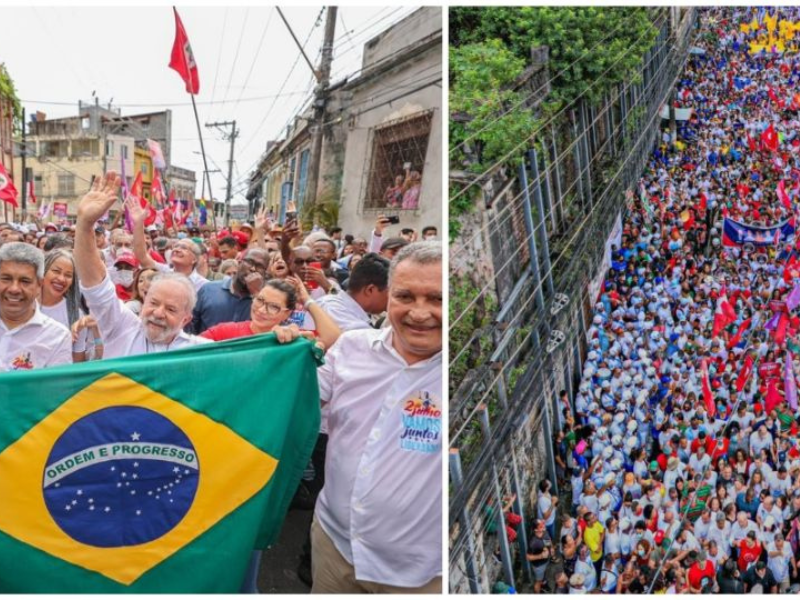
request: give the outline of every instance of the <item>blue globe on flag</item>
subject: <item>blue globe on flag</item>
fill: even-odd
[[[187,435],[167,418],[150,409],[130,406],[114,406],[97,411],[78,420],[61,435],[52,448],[43,475],[43,494],[48,511],[60,528],[75,541],[98,547],[109,548],[139,545],[160,538],[174,528],[188,512],[196,495],[199,481],[199,466],[196,451]]]

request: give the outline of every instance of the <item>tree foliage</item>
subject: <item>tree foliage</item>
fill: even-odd
[[[457,7],[450,9],[450,26],[451,46],[459,47],[489,39],[498,39],[519,59],[529,62],[531,48],[543,45],[549,46],[550,56],[549,69],[552,77],[552,100],[569,104],[581,96],[590,104],[597,102],[613,87],[631,77],[656,39],[657,29],[653,23],[653,9],[641,7],[622,7],[618,8],[582,6],[566,7],[499,7]]]
[[[451,86],[450,91],[450,114],[461,114],[468,118],[462,121],[455,120],[450,127],[450,147],[454,148],[467,138],[480,149],[478,159],[462,165],[469,171],[480,172],[513,149],[514,140],[522,139],[533,130],[535,120],[532,112],[521,106],[522,94],[510,88],[526,67],[524,60],[513,55],[500,40],[495,39],[481,43],[469,44],[453,50],[450,55]],[[462,147],[451,159],[458,163],[467,158]]]
[[[22,124],[22,108],[21,103],[17,95],[13,81],[10,76],[4,63],[0,63],[0,96],[4,97],[11,101],[13,125],[15,131],[19,130]]]

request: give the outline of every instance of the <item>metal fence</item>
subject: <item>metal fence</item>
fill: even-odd
[[[496,581],[519,586],[531,581],[530,565],[524,558],[530,516],[534,516],[538,481],[546,475],[556,484],[552,442],[559,424],[556,402],[560,390],[566,390],[572,400],[586,347],[585,329],[591,306],[590,287],[605,270],[602,263],[607,239],[625,210],[626,192],[635,189],[660,130],[659,108],[668,101],[687,56],[698,10],[687,7],[680,22],[667,7],[657,15],[658,37],[643,61],[637,76],[622,84],[597,107],[578,102],[528,150],[516,178],[509,181],[492,205],[489,229],[500,309],[490,332],[494,351],[489,361],[469,373],[461,385],[451,385],[450,434],[450,591],[454,593],[488,593]],[[511,510],[524,519],[513,533],[506,530],[502,509],[512,497]]]

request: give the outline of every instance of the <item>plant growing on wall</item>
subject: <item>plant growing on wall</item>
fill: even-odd
[[[10,101],[12,113],[13,125],[14,134],[20,132],[22,125],[22,108],[21,103],[17,95],[14,83],[4,63],[0,63],[0,97],[3,97]]]
[[[640,7],[605,7],[575,6],[571,7],[457,7],[450,9],[450,25],[451,45],[456,47],[470,44],[486,39],[498,39],[518,58],[528,61],[532,47],[543,45],[549,46],[549,68],[552,88],[550,100],[562,105],[569,104],[580,98],[593,105],[618,84],[629,79],[639,66],[646,52],[652,47],[658,32],[653,23],[655,9]]]

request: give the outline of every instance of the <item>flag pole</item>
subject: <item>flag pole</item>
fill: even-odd
[[[195,100],[194,94],[190,94],[199,138],[204,166],[204,172],[205,180],[204,185],[207,186],[211,200],[211,212],[212,226],[216,232],[216,222],[215,222],[213,193],[211,185],[203,139],[202,132]],[[194,199],[192,199],[193,212],[194,212],[195,204]]]

